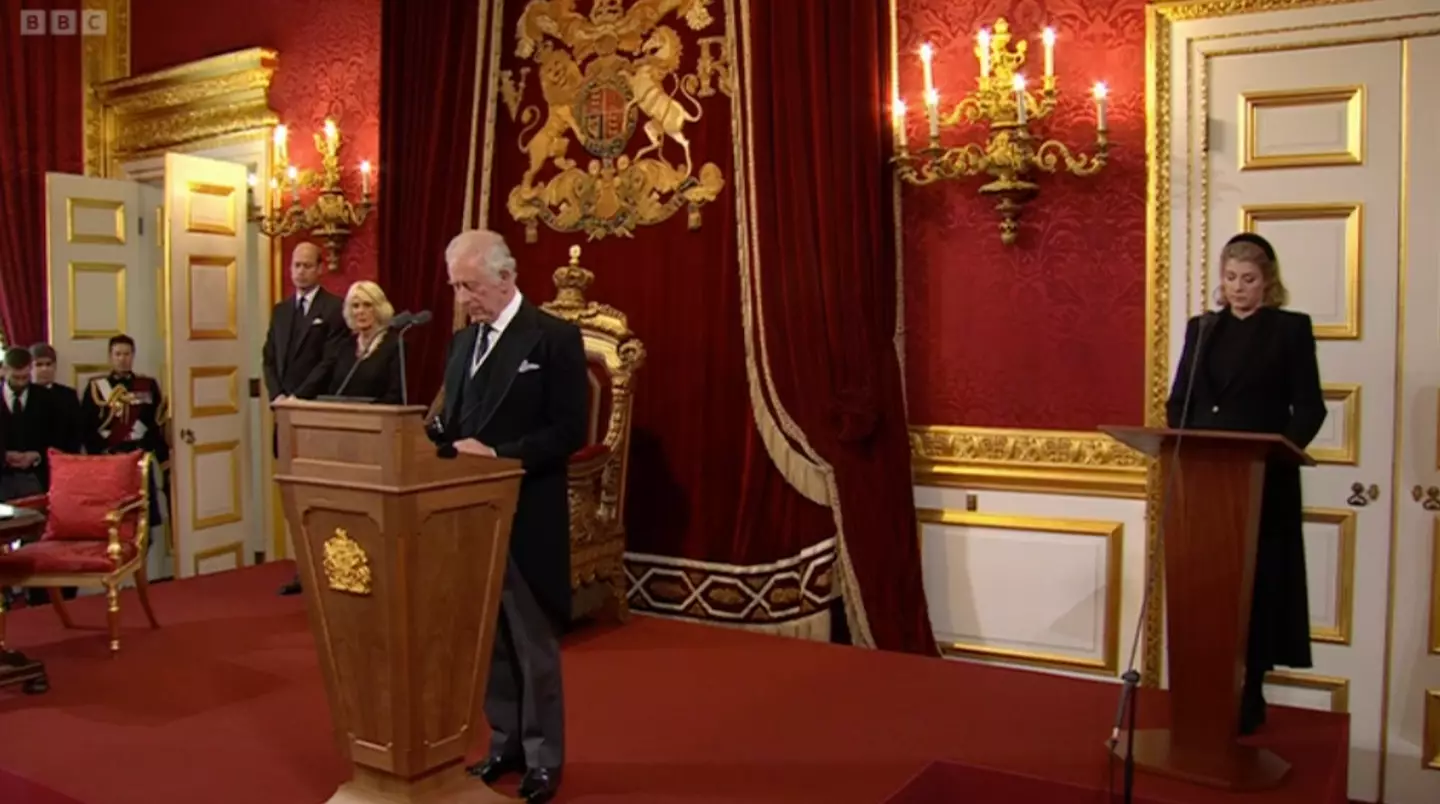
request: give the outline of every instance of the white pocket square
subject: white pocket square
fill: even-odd
[[[524,373],[541,369],[541,364],[534,363],[524,359],[519,367],[517,373]]]
[[[324,323],[323,318],[317,317],[312,320],[312,326],[318,325],[322,325]]]

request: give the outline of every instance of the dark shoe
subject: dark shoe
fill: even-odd
[[[282,596],[291,596],[301,594],[303,588],[298,578],[281,587],[278,594]]]
[[[492,784],[507,774],[520,772],[525,770],[525,765],[523,759],[516,757],[493,755],[482,761],[475,763],[467,767],[467,773],[473,777],[477,777],[487,784]]]
[[[551,800],[557,794],[560,781],[560,773],[559,769],[535,768],[527,771],[518,789],[518,793],[521,799],[531,804],[542,804]]]
[[[1239,731],[1241,736],[1247,736],[1255,734],[1266,721],[1266,715],[1267,705],[1262,695],[1246,695],[1242,700],[1240,715]]]

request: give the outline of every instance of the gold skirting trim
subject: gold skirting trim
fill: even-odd
[[[646,554],[626,553],[624,563],[628,581],[630,609],[635,612],[742,628],[748,630],[829,641],[830,605],[838,594],[832,573],[837,557],[837,539],[830,538],[781,561],[760,565],[736,565]]]
[[[1021,430],[928,425],[910,427],[910,438],[915,485],[922,485],[1036,493],[1063,494],[1144,499],[1149,462],[1146,457],[1100,432]]]

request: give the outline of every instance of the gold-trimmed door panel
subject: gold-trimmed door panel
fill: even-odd
[[[245,229],[247,171],[242,165],[174,153],[165,156],[165,196],[167,201],[165,285],[168,290],[167,320],[172,337],[169,361],[174,440],[175,573],[181,577],[235,569],[245,564],[244,546],[261,526],[260,513],[246,509],[251,431],[242,398],[246,368],[250,363],[247,328],[251,325],[243,293],[250,257]]]
[[[1405,146],[1407,164],[1402,192],[1402,343],[1401,362],[1404,382],[1396,419],[1400,453],[1396,466],[1397,482],[1395,552],[1391,593],[1393,609],[1385,784],[1385,801],[1399,804],[1440,801],[1440,443],[1440,316],[1440,277],[1436,256],[1440,251],[1440,188],[1434,180],[1440,173],[1440,153],[1434,146],[1434,133],[1440,126],[1440,96],[1432,77],[1440,73],[1440,35],[1407,41],[1402,55],[1406,101]]]
[[[130,181],[47,173],[47,294],[50,340],[58,355],[57,381],[83,389],[90,378],[108,373],[108,339],[124,333],[136,340],[136,371],[157,377],[163,366],[163,345],[158,324],[161,310],[156,264],[160,261],[153,234],[158,224],[153,213],[160,200],[158,189]]]

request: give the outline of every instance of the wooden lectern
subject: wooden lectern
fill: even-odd
[[[1160,460],[1169,672],[1170,729],[1137,730],[1134,736],[1134,762],[1139,768],[1188,781],[1235,790],[1256,790],[1277,787],[1290,769],[1287,762],[1268,750],[1242,745],[1237,741],[1264,474],[1267,460],[1286,460],[1307,466],[1314,462],[1282,436],[1257,433],[1105,426],[1101,430],[1130,447]],[[1129,735],[1123,735],[1115,751],[1123,756]]]
[[[324,675],[339,752],[353,762],[353,775],[329,800],[330,804],[452,804],[514,800],[465,775],[463,762],[472,741],[486,732],[478,713],[488,677],[495,624],[522,470],[518,461],[469,457],[441,458],[423,430],[424,407],[284,401],[276,405],[279,453],[276,474],[296,551],[311,626]]]

